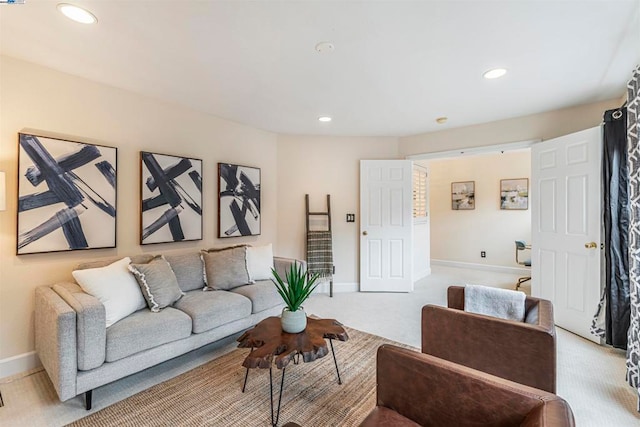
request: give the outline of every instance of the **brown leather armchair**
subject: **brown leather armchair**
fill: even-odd
[[[525,304],[526,312],[524,322],[511,321],[464,311],[464,287],[454,286],[448,288],[448,308],[431,305],[422,308],[422,352],[507,379],[552,393],[556,393],[556,337],[552,303],[546,300],[527,296]]]
[[[567,402],[558,396],[425,354],[389,345],[383,345],[377,351],[377,406],[362,423],[363,427],[383,426],[390,427],[413,426],[508,427],[513,426],[536,427],[575,427],[573,414]]]

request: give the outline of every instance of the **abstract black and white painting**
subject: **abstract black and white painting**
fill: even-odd
[[[219,163],[219,228],[219,238],[256,235],[261,234],[261,225],[260,208],[261,198],[260,183],[261,177],[259,168],[250,167],[224,163]]]
[[[112,248],[116,246],[116,192],[117,148],[21,133],[19,137],[18,180],[18,205],[17,220],[18,224],[17,255],[49,252],[101,248]]]
[[[202,160],[147,152],[141,152],[141,244],[162,243],[195,240],[201,240],[203,235],[202,228]]]

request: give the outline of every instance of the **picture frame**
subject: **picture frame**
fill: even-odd
[[[202,160],[194,158],[140,151],[140,245],[202,240],[203,234]]]
[[[107,146],[27,133],[18,133],[18,193],[16,254],[18,255],[116,247],[117,179],[117,148]]]
[[[529,178],[517,178],[515,179],[504,179],[500,180],[500,210],[528,210],[528,188]]]
[[[475,210],[475,181],[465,181],[461,182],[451,182],[451,206],[452,210]]]
[[[225,163],[218,163],[218,231],[219,238],[261,235],[261,168]]]

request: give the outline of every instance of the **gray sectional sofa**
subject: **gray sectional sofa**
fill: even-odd
[[[35,294],[35,325],[36,351],[55,388],[60,399],[64,401],[84,393],[86,408],[91,409],[92,389],[122,378],[249,328],[267,317],[280,314],[283,306],[282,300],[271,281],[265,280],[227,290],[203,292],[204,276],[200,253],[194,252],[166,257],[173,270],[184,295],[172,305],[155,313],[144,307],[107,328],[105,322],[105,307],[99,300],[83,291],[77,283],[61,283],[37,288]],[[305,262],[286,258],[274,257],[274,267],[282,277],[293,262]],[[81,264],[78,269],[94,268],[110,264],[113,260]],[[151,255],[132,256],[132,263],[147,262]]]

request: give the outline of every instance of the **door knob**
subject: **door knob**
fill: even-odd
[[[362,234],[363,236],[367,236],[368,234],[368,232],[367,231],[363,231]]]
[[[594,242],[588,242],[590,243],[586,243],[585,246],[586,249],[593,249],[597,248],[597,244]]]

